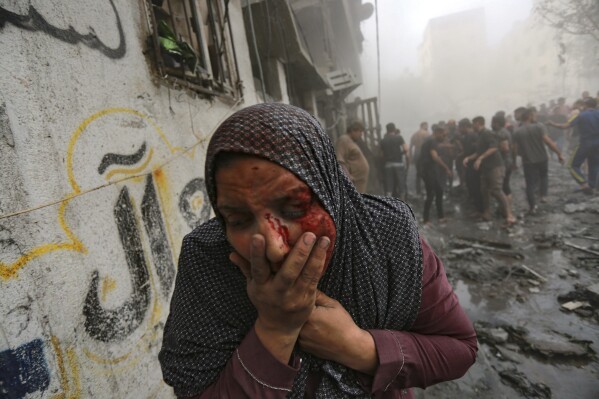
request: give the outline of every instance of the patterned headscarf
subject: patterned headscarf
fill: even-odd
[[[399,200],[360,194],[346,176],[337,162],[331,141],[316,119],[301,109],[286,104],[270,103],[252,106],[239,111],[226,120],[215,133],[208,147],[205,170],[206,185],[212,206],[216,210],[215,159],[220,152],[236,152],[260,156],[289,170],[310,187],[334,221],[337,233],[332,259],[319,284],[319,289],[342,304],[361,329],[408,330],[416,318],[420,306],[422,270],[422,255],[414,216],[408,206]],[[226,239],[225,228],[218,216],[200,226],[186,236],[183,242],[176,284],[171,303],[171,310],[164,332],[163,346],[159,356],[165,381],[174,387],[178,396],[190,396],[201,392],[215,380],[256,320],[257,312],[247,297],[245,277],[227,257],[233,250]],[[303,359],[289,398],[303,398],[308,373],[316,372],[322,375],[317,391],[317,398],[368,397],[361,389],[355,372],[337,363],[320,359],[296,348],[295,354]]]

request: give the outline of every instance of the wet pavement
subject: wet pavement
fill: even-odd
[[[564,167],[550,160],[549,193],[546,203],[540,204],[537,215],[528,216],[521,169],[512,175],[512,187],[517,224],[508,229],[501,227],[503,222],[498,216],[492,222],[480,222],[468,215],[467,200],[455,187],[444,203],[449,222],[421,228],[423,234],[444,262],[447,274],[463,307],[474,323],[478,333],[479,349],[476,363],[462,379],[416,391],[419,398],[599,398],[599,285],[599,217],[599,195],[590,196],[575,191],[577,187]],[[412,196],[410,202],[417,216],[421,220],[423,199]]]

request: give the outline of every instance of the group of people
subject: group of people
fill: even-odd
[[[443,202],[444,195],[451,191],[455,176],[459,181],[459,186],[466,189],[473,214],[482,220],[492,220],[492,199],[497,202],[506,228],[517,222],[513,209],[510,182],[512,171],[517,168],[517,158],[520,157],[526,185],[526,197],[530,214],[537,214],[539,202],[545,202],[548,191],[548,147],[562,165],[568,158],[567,166],[572,176],[580,186],[580,191],[590,195],[599,188],[599,112],[596,99],[586,93],[570,107],[563,97],[541,105],[539,110],[532,106],[515,108],[512,116],[499,111],[493,116],[489,128],[483,115],[468,119],[442,121],[431,126],[432,135],[427,122],[422,122],[418,131],[413,134],[408,145],[393,122],[386,125],[386,134],[379,144],[378,153],[380,176],[384,193],[407,201],[407,183],[410,164],[414,165],[416,170],[415,196],[420,197],[422,182],[426,192],[423,210],[423,224],[431,225],[431,209],[434,202],[438,221],[445,221]],[[370,167],[362,137],[364,126],[356,121],[348,127],[348,133],[337,140],[336,153],[338,160],[359,191],[366,192]],[[582,170],[586,163],[587,174]]]

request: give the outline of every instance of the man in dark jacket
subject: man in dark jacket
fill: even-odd
[[[387,123],[386,128],[387,132],[380,145],[384,161],[384,180],[385,194],[389,196],[395,196],[405,201],[407,190],[407,172],[410,160],[407,145],[393,123]]]

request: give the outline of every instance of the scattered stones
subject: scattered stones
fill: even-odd
[[[527,337],[526,342],[529,346],[531,350],[549,358],[557,357],[566,358],[581,358],[587,356],[589,348],[581,344],[575,342],[571,342],[564,338],[558,335],[545,335],[537,337]]]
[[[570,214],[578,212],[588,212],[599,213],[599,204],[597,198],[594,198],[589,201],[577,203],[569,203],[564,206],[564,213]]]
[[[490,330],[489,331],[491,337],[495,343],[501,344],[507,342],[509,336],[508,332],[501,328],[494,328]]]
[[[579,272],[577,270],[573,269],[567,269],[567,272],[569,276],[575,277],[579,277]]]
[[[521,394],[528,398],[532,398],[551,399],[551,389],[546,385],[542,383],[531,383],[523,373],[515,369],[510,370],[503,370],[499,372],[501,379]]]
[[[573,213],[586,211],[588,207],[588,204],[584,203],[575,204],[569,203],[571,204],[566,204],[564,207],[564,213],[571,214]]]
[[[500,327],[494,327],[487,323],[481,321],[477,321],[474,325],[477,332],[477,336],[479,341],[486,343],[492,346],[500,345],[507,343],[509,338],[509,334],[504,328]]]
[[[497,351],[496,356],[503,361],[506,361],[511,362],[516,364],[520,364],[520,362],[517,358],[518,354],[517,351],[515,351],[511,350],[506,347],[497,347],[496,350]]]
[[[568,274],[567,270],[563,269],[558,272],[558,276],[563,279],[567,277],[568,277]]]
[[[517,344],[524,352],[537,355],[545,359],[550,358],[556,360],[563,360],[565,361],[574,359],[583,360],[588,360],[594,358],[594,352],[590,346],[591,342],[577,340],[565,334],[554,332],[548,332],[542,333],[536,332],[531,336],[526,329],[505,325],[501,327],[510,335],[508,339],[511,344]],[[490,335],[489,329],[483,330],[483,335],[481,341],[494,345],[499,344],[494,341]],[[476,325],[478,334],[480,324]]]
[[[475,250],[472,248],[463,248],[461,249],[456,249],[450,250],[450,254],[452,254],[458,256],[464,256],[462,255],[473,253]]]
[[[482,223],[477,223],[476,225],[479,230],[485,231],[489,231],[491,228],[492,227],[492,223],[490,222],[480,222]]]
[[[561,233],[555,233],[544,232],[533,235],[533,240],[537,243],[536,246],[539,249],[547,249],[561,245],[563,241]]]
[[[579,308],[584,306],[588,306],[589,304],[588,302],[576,301],[569,301],[571,302],[567,302],[561,305],[562,308],[569,311],[572,311]]]
[[[585,287],[580,284],[575,285],[575,289],[565,294],[559,295],[557,299],[561,306],[560,308],[568,311],[572,311],[582,317],[591,317],[595,315],[596,320],[599,321],[599,283],[598,283]]]

